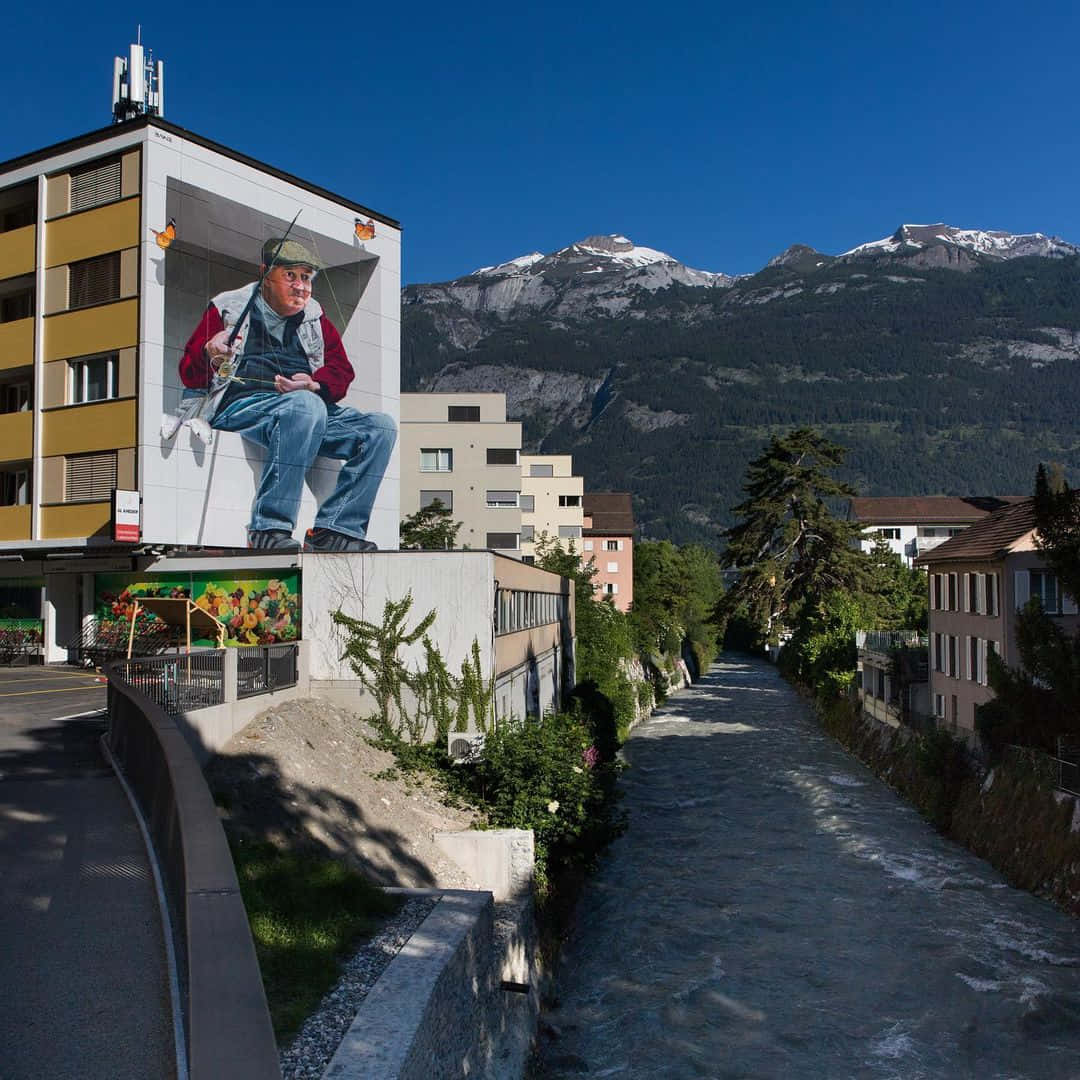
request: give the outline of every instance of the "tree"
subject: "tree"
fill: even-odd
[[[1074,599],[1080,599],[1080,494],[1069,487],[1057,466],[1048,471],[1041,463],[1037,468],[1034,498],[1034,507],[1037,526],[1037,545],[1048,565],[1055,573],[1063,589]]]
[[[400,544],[403,549],[414,550],[448,550],[455,546],[457,534],[462,527],[462,523],[453,520],[452,513],[437,497],[428,505],[402,520],[400,527]]]
[[[382,735],[389,738],[399,737],[406,718],[402,692],[406,687],[415,693],[417,687],[417,673],[410,671],[399,654],[400,647],[414,644],[424,636],[435,620],[437,611],[433,609],[411,630],[406,630],[406,621],[414,600],[409,592],[399,601],[387,600],[384,607],[381,626],[345,615],[340,609],[331,613],[332,621],[344,630],[346,639],[343,659],[347,659],[363,685],[374,697],[378,711],[376,720]]]
[[[798,428],[783,436],[774,436],[765,451],[749,465],[743,488],[747,498],[732,510],[740,520],[727,533],[726,565],[742,572],[737,584],[728,595],[727,610],[733,612],[741,608],[763,636],[775,638],[780,627],[794,624],[803,605],[819,605],[826,595],[836,590],[860,591],[867,581],[867,563],[854,544],[862,532],[859,525],[833,515],[828,502],[854,495],[854,490],[831,475],[843,462],[844,449],[810,428]]]

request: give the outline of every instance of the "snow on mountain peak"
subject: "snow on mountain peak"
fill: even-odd
[[[472,276],[503,276],[526,270],[534,264],[545,257],[541,252],[533,252],[496,265],[482,267],[472,272]]]
[[[1040,233],[1016,234],[1001,231],[962,228],[941,223],[929,224],[903,224],[889,237],[859,245],[843,254],[847,256],[869,256],[877,254],[908,254],[940,244],[949,245],[994,258],[1006,259],[1029,255],[1058,257],[1077,254],[1080,249],[1066,241]]]

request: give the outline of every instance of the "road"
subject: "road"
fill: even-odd
[[[0,1001],[0,1079],[107,1077],[111,1080],[173,1077],[174,1043],[161,923],[149,864],[138,826],[122,788],[102,757],[97,741],[104,730],[105,687],[99,676],[68,668],[0,669]]]

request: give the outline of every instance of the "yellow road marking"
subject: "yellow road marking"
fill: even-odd
[[[62,673],[35,675],[22,678],[10,675],[6,677],[0,675],[0,686],[12,684],[23,685],[30,683],[68,679],[92,679],[105,678],[105,676],[95,672],[64,672]]]
[[[68,692],[87,692],[87,688],[83,687],[64,688],[4,693],[0,693],[0,698],[16,696],[29,696],[45,694]],[[104,691],[106,687],[103,685],[99,688]]]

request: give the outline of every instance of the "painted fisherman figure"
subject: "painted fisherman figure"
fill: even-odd
[[[361,552],[377,550],[365,536],[375,498],[397,436],[393,418],[338,405],[355,375],[338,332],[312,295],[312,284],[322,265],[298,240],[274,238],[262,245],[261,280],[214,297],[186,346],[178,368],[185,387],[209,392],[201,415],[215,429],[236,432],[264,449],[265,457],[248,531],[248,547],[258,550],[295,551],[299,546],[293,538],[306,473],[318,455],[343,461],[335,489],[323,502],[304,542],[304,551]]]

